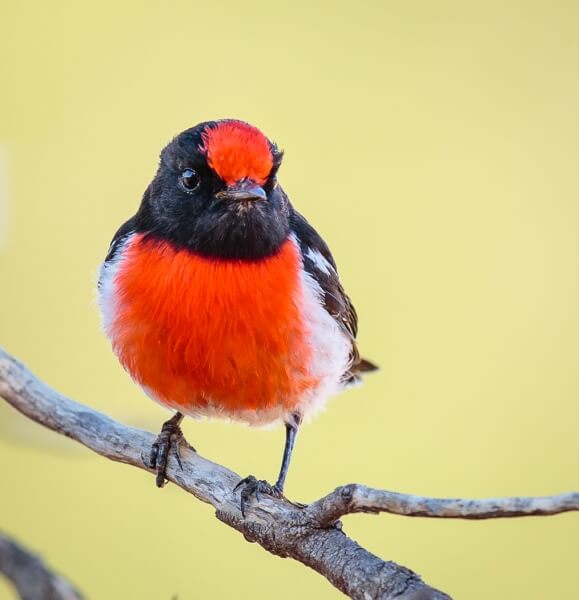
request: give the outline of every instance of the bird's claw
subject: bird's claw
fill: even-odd
[[[186,442],[183,434],[179,426],[169,420],[164,424],[160,433],[153,444],[146,463],[149,468],[156,470],[156,483],[157,487],[162,488],[167,483],[166,472],[170,452],[172,452],[181,470],[183,469],[180,454],[180,445]]]
[[[251,499],[253,495],[258,502],[261,501],[261,493],[276,498],[284,497],[282,491],[277,485],[273,485],[273,486],[264,480],[257,480],[252,474],[240,481],[235,487],[233,491],[235,494],[241,487],[240,502],[240,506],[241,512],[244,517],[246,516],[246,508]]]

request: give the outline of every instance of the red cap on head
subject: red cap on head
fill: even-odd
[[[261,185],[267,180],[273,165],[273,159],[269,142],[265,136],[256,128],[243,121],[220,121],[216,126],[205,130],[202,135],[203,141],[201,148],[207,155],[208,165],[228,184],[232,184],[244,178],[250,179]]]

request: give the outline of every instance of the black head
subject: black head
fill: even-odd
[[[277,184],[276,176],[283,154],[258,129],[241,121],[223,120],[202,123],[178,135],[162,152],[158,171],[145,193],[141,206],[135,218],[137,230],[155,238],[167,240],[175,245],[207,256],[244,259],[258,259],[275,253],[289,234],[289,205],[284,193]]]

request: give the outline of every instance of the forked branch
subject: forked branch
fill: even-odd
[[[510,498],[485,500],[435,499],[372,489],[356,484],[344,486],[304,508],[300,508],[283,499],[265,497],[252,505],[245,519],[241,515],[238,496],[232,491],[240,479],[237,474],[202,457],[188,448],[183,448],[181,454],[182,469],[171,456],[166,475],[172,482],[215,508],[217,518],[239,531],[250,541],[256,542],[273,554],[298,560],[323,575],[342,592],[355,599],[442,600],[449,596],[425,584],[417,574],[395,563],[383,560],[364,549],[344,534],[338,522],[339,517],[356,512],[383,512],[411,516],[476,519],[533,515],[547,515],[579,509],[579,492],[541,498]],[[102,456],[150,471],[142,457],[148,453],[155,438],[151,433],[125,426],[94,410],[65,397],[43,383],[18,361],[0,349],[0,395],[15,408],[39,424],[78,441]]]

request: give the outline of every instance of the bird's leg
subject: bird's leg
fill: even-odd
[[[259,502],[260,494],[264,494],[279,498],[283,496],[283,491],[286,478],[298,429],[303,417],[298,413],[294,413],[289,420],[285,423],[286,433],[286,437],[281,467],[277,481],[272,487],[266,480],[257,480],[252,474],[242,480],[234,487],[234,492],[241,488],[241,512],[245,517],[245,509],[249,500],[253,495]]]
[[[184,417],[181,413],[177,412],[174,416],[163,424],[161,431],[152,446],[148,461],[149,468],[155,469],[157,473],[156,478],[156,486],[163,487],[166,482],[166,471],[169,454],[172,450],[180,467],[181,463],[179,452],[179,444],[184,441],[184,437],[180,427],[180,425]]]
[[[298,429],[301,422],[301,415],[294,413],[290,422],[286,422],[285,426],[286,430],[286,438],[281,466],[279,476],[273,488],[279,492],[280,496],[283,492],[285,481],[289,467],[293,450]]]

